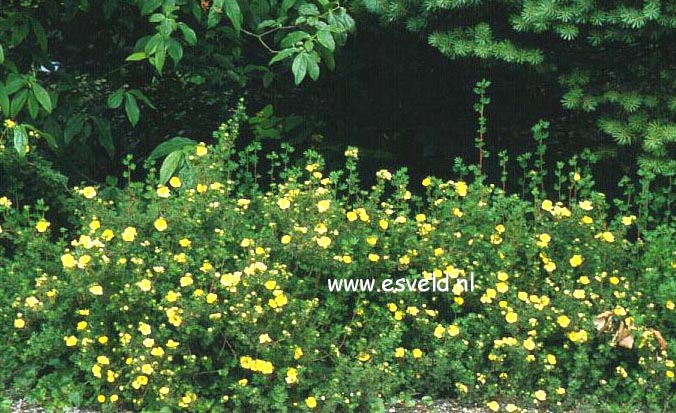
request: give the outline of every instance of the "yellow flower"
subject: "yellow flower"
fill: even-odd
[[[329,200],[320,200],[317,204],[317,206],[318,212],[322,213],[326,211],[330,208],[331,201]]]
[[[381,259],[380,258],[378,254],[371,253],[367,255],[369,256],[368,257],[369,261],[373,262],[377,262]]]
[[[201,157],[206,155],[208,151],[206,146],[204,143],[200,143],[200,144],[196,146],[196,155]]]
[[[434,330],[433,335],[438,338],[442,338],[445,332],[446,331],[444,327],[440,325],[437,325]]]
[[[139,333],[140,331],[142,335],[147,335],[151,334],[152,331],[151,326],[145,323],[141,322],[139,324]]]
[[[556,393],[559,395],[564,395],[566,392],[565,388],[561,387],[559,387],[556,389]]]
[[[517,411],[519,409],[518,406],[515,405],[510,403],[505,406],[505,410],[509,413],[513,413]]]
[[[524,348],[530,351],[534,350],[536,346],[534,341],[530,338],[529,338],[525,340],[524,340],[523,344]]]
[[[16,318],[14,321],[14,328],[19,329],[23,329],[25,326],[25,321],[21,318]]]
[[[317,401],[314,396],[310,396],[305,399],[305,402],[307,406],[307,407],[313,409],[317,407]]]
[[[594,219],[586,215],[580,219],[580,223],[583,224],[592,224]]]
[[[452,337],[456,336],[460,334],[460,330],[458,326],[456,325],[450,325],[448,328],[448,334]]]
[[[277,202],[278,207],[283,210],[287,209],[290,207],[291,203],[287,198],[280,198]]]
[[[606,231],[602,233],[602,239],[606,242],[610,243],[614,242],[615,239],[613,234],[611,232],[607,231]]]
[[[167,222],[162,216],[154,221],[154,226],[157,230],[161,232],[166,230],[168,227]]]
[[[416,348],[412,350],[412,353],[413,357],[417,359],[422,357],[423,355],[423,353],[420,349]]]
[[[491,402],[487,402],[486,406],[492,411],[494,412],[498,412],[500,407],[499,403],[496,401],[489,401]]]
[[[47,221],[43,219],[37,223],[35,227],[36,229],[39,233],[43,233],[48,229],[51,224]]]
[[[511,324],[515,323],[518,319],[518,314],[514,312],[511,311],[507,313],[505,317],[506,321]]]
[[[367,237],[366,241],[369,245],[374,246],[377,242],[378,238],[375,236],[371,236]]]
[[[302,348],[298,347],[297,346],[294,350],[294,359],[297,360],[299,359],[303,356],[303,352]]]
[[[94,187],[90,186],[87,186],[80,191],[80,194],[84,197],[88,199],[92,199],[92,198],[96,197],[97,193]]]
[[[149,280],[144,278],[144,279],[138,282],[137,285],[141,291],[146,292],[150,291],[152,288],[152,284]]]
[[[185,275],[180,278],[179,281],[181,287],[185,287],[191,285],[193,282],[193,280],[191,276],[189,275]],[[222,278],[221,281],[222,282],[223,282]]]
[[[429,177],[427,177],[422,180],[422,186],[425,187],[429,187],[431,184],[431,178]]]
[[[570,258],[569,262],[572,267],[577,267],[581,265],[583,261],[583,259],[581,255],[577,254]]]
[[[541,205],[541,209],[545,210],[546,211],[551,211],[553,208],[553,204],[551,200],[546,199],[542,201]]]
[[[357,220],[358,218],[358,214],[354,211],[348,211],[346,214],[348,221],[352,222]]]
[[[455,189],[459,196],[464,198],[467,194],[468,187],[466,183],[462,181],[460,181],[455,184]]]
[[[387,230],[389,226],[389,224],[387,220],[381,219],[379,222],[379,227],[383,230]]]
[[[114,239],[114,234],[112,230],[108,229],[106,229],[102,232],[101,237],[106,241],[110,241],[113,237]]]
[[[196,189],[198,193],[202,193],[206,192],[207,188],[207,186],[203,184],[199,183],[196,185]]]
[[[99,296],[99,295],[103,295],[103,289],[101,285],[95,284],[89,288],[89,290],[91,294]]]
[[[10,119],[5,119],[4,124],[7,127],[5,128],[11,129],[15,128],[17,124],[14,120]]]
[[[266,334],[261,334],[259,337],[259,342],[260,344],[264,344],[272,342],[272,340],[268,333],[264,333]]]
[[[109,365],[110,363],[109,359],[105,356],[98,356],[97,359],[97,363],[101,365]]]
[[[287,384],[292,384],[297,382],[297,369],[296,369],[292,367],[287,370],[287,372],[285,380]]]
[[[550,354],[549,353],[546,357],[546,361],[551,365],[556,365],[557,361],[556,357],[554,355]]]
[[[593,206],[591,202],[587,200],[583,201],[580,201],[578,204],[580,208],[581,209],[585,211],[591,211],[593,208]]]
[[[632,216],[628,216],[622,217],[621,221],[623,225],[627,226],[631,225],[636,218],[633,214]]]
[[[61,260],[62,264],[65,268],[72,268],[76,266],[77,265],[77,261],[75,259],[72,254],[68,253],[61,256]]]
[[[77,330],[81,331],[86,329],[88,325],[89,324],[85,321],[81,321],[77,323]]]
[[[672,301],[670,300],[666,302],[665,307],[669,310],[674,310],[675,307],[676,309],[676,304]]]
[[[67,347],[72,347],[77,345],[78,339],[74,336],[71,335],[71,336],[64,337],[64,340]]]
[[[127,242],[133,242],[137,236],[137,232],[135,228],[133,227],[126,227],[122,234],[122,239]]]
[[[156,191],[158,197],[163,198],[169,198],[171,194],[171,192],[169,188],[163,185],[160,185]]]
[[[169,183],[172,187],[177,188],[181,187],[182,183],[179,177],[173,176],[169,181]]]
[[[322,248],[328,248],[332,242],[330,238],[326,236],[321,236],[323,237],[318,238],[316,242]]]
[[[570,318],[565,315],[561,315],[557,317],[557,323],[563,328],[567,328],[569,325],[571,321]]]
[[[534,393],[535,398],[540,401],[544,401],[547,399],[547,395],[546,392],[542,390],[539,390]]]
[[[398,358],[403,358],[405,354],[405,349],[401,347],[399,347],[395,349],[395,357]]]

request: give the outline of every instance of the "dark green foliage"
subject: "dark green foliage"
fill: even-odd
[[[565,108],[595,113],[599,129],[610,136],[620,145],[633,145],[641,148],[640,166],[661,175],[676,174],[674,152],[676,116],[673,95],[676,73],[666,62],[674,61],[673,40],[676,30],[676,5],[670,1],[645,1],[640,4],[628,1],[595,2],[587,1],[565,2],[524,0],[516,1],[415,0],[411,1],[379,0],[363,0],[365,7],[387,23],[402,23],[408,30],[428,36],[429,44],[451,59],[468,58],[532,66],[557,76],[564,90],[561,102]]]

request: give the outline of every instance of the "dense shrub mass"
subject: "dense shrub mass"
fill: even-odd
[[[231,148],[238,128],[231,122],[221,128],[216,144],[190,146],[185,166],[163,185],[152,168],[145,182],[129,182],[124,191],[85,186],[73,189],[78,230],[62,234],[44,218],[44,209],[21,208],[0,193],[0,244],[5,252],[0,262],[0,333],[0,375],[4,387],[50,404],[99,404],[102,410],[188,411],[193,412],[382,411],[390,402],[422,395],[454,397],[464,401],[479,401],[493,411],[513,412],[532,406],[562,409],[584,402],[640,405],[654,412],[674,409],[674,363],[669,350],[675,332],[676,233],[666,226],[646,232],[625,203],[615,215],[602,193],[593,192],[588,168],[574,160],[559,170],[562,186],[550,199],[538,187],[538,172],[526,173],[523,196],[511,195],[483,181],[476,168],[456,164],[452,181],[434,177],[410,183],[404,170],[377,172],[377,184],[368,190],[359,188],[358,150],[348,147],[343,170],[325,171],[322,158],[310,150],[296,163],[289,146],[269,156],[269,184],[262,186],[256,145],[237,155]],[[474,291],[454,287],[450,292],[328,292],[327,279],[467,278],[474,274]]]

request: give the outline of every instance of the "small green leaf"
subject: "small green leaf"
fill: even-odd
[[[189,45],[193,46],[197,44],[197,37],[195,31],[190,27],[184,23],[180,22],[182,23],[178,23],[178,27],[181,31],[185,40]]]
[[[175,151],[180,150],[188,146],[193,146],[197,145],[197,142],[191,139],[183,137],[174,137],[169,140],[162,143],[157,146],[148,157],[148,160],[155,160],[165,156]]]
[[[35,98],[33,94],[30,94],[27,101],[27,106],[30,118],[36,119],[38,115],[39,111],[39,104],[37,100]]]
[[[4,62],[5,58],[4,51],[2,46],[0,43],[0,64],[2,64]]]
[[[278,53],[273,56],[269,63],[269,65],[271,65],[287,58],[294,54],[297,50],[294,48],[290,48],[288,49],[284,49],[282,50]]]
[[[98,135],[98,140],[101,145],[106,151],[109,157],[112,158],[115,153],[115,148],[110,127],[110,123],[103,119],[99,117],[92,117],[92,121],[93,121],[97,131]]]
[[[64,131],[64,142],[67,146],[72,140],[72,139],[82,131],[84,123],[87,119],[87,114],[80,113],[70,118],[66,124]]]
[[[139,120],[140,114],[140,110],[138,106],[137,102],[133,95],[126,93],[125,96],[125,110],[128,118],[132,126],[136,126]]]
[[[241,11],[239,5],[236,0],[225,0],[224,4],[225,8],[225,13],[233,25],[236,31],[240,32],[241,28],[243,19]]]
[[[335,49],[335,41],[332,34],[328,28],[318,30],[317,34],[317,38],[320,44],[327,48],[329,51],[333,52]]]
[[[5,85],[1,82],[0,83],[0,111],[1,111],[7,115],[5,116],[9,115],[10,104],[9,97],[6,91]]]
[[[159,183],[163,185],[169,180],[176,170],[183,159],[184,155],[182,151],[178,150],[168,154],[161,165],[159,179]]]
[[[305,40],[311,38],[310,34],[304,31],[295,31],[288,34],[284,37],[280,43],[281,47],[286,48],[293,47],[297,43]]]
[[[292,66],[292,71],[294,75],[294,80],[296,85],[298,85],[302,82],[306,75],[307,71],[308,63],[306,58],[307,54],[305,53],[299,53],[294,59]]]
[[[128,61],[140,61],[146,59],[147,56],[145,52],[135,52],[128,56],[125,60]]]
[[[144,16],[151,13],[161,6],[162,4],[162,0],[142,0],[141,13]]]
[[[11,102],[10,107],[10,117],[14,119],[23,108],[25,104],[28,97],[28,90],[24,89],[14,95]]]
[[[287,11],[292,7],[293,7],[297,0],[283,0],[282,5],[282,9],[285,13]]]
[[[307,70],[308,74],[312,80],[317,80],[319,77],[320,69],[318,64],[319,56],[314,52],[311,54],[305,54],[305,58],[307,62]]]
[[[116,109],[120,107],[122,103],[124,97],[123,92],[121,89],[119,89],[116,91],[108,97],[107,102],[108,107],[112,109]]]
[[[53,109],[51,99],[47,90],[43,88],[40,84],[34,83],[32,87],[32,93],[35,98],[43,109],[48,113],[51,113]]]
[[[14,146],[16,150],[20,157],[25,157],[26,153],[28,138],[25,128],[20,125],[14,127],[13,140]]]

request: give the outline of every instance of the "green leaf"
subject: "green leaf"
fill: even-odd
[[[20,157],[24,157],[26,154],[26,150],[27,146],[28,138],[25,128],[20,125],[14,127],[13,140],[14,146],[16,150]]]
[[[287,48],[295,46],[296,43],[311,38],[310,34],[304,31],[295,31],[288,34],[284,37],[280,43],[281,48]]]
[[[269,63],[269,65],[271,65],[275,63],[285,59],[289,57],[295,53],[297,49],[293,48],[288,48],[290,49],[284,49],[282,50],[278,53],[273,56]]]
[[[218,12],[216,8],[212,6],[210,10],[209,11],[207,22],[207,28],[210,29],[215,27],[220,21],[222,17],[222,13]]]
[[[307,62],[307,70],[308,74],[312,80],[317,80],[319,76],[320,70],[318,63],[319,58],[316,52],[311,53],[313,54],[305,54],[305,58]]]
[[[51,113],[53,109],[51,99],[49,94],[46,89],[44,89],[39,83],[34,83],[32,86],[32,93],[35,98],[39,103],[42,108],[48,113]]]
[[[309,16],[317,16],[320,14],[318,9],[316,5],[315,4],[307,3],[308,4],[303,4],[298,10],[298,11],[300,15]]]
[[[142,0],[141,11],[141,15],[145,16],[146,15],[151,13],[161,6],[162,4],[162,0]]]
[[[162,41],[162,45],[158,47],[151,61],[151,62],[160,74],[162,74],[163,68],[165,63],[167,51],[167,47],[165,45]]]
[[[287,11],[294,6],[297,1],[298,0],[283,0],[282,5],[282,9],[285,13]]]
[[[236,0],[225,0],[224,7],[225,5],[225,13],[233,25],[236,31],[240,32],[241,28],[243,19],[241,11],[239,5]]]
[[[2,64],[3,63],[5,59],[4,50],[1,44],[0,45],[0,64]]]
[[[7,117],[9,114],[10,104],[9,97],[6,91],[5,85],[1,82],[0,83],[0,111],[2,111]]]
[[[188,146],[193,146],[197,145],[197,142],[191,139],[183,137],[175,137],[158,145],[152,152],[148,157],[148,160],[155,160],[165,156],[175,151],[180,150]]]
[[[115,148],[111,132],[110,123],[103,119],[99,117],[91,117],[97,130],[99,143],[106,151],[109,157],[112,158],[115,153]]]
[[[46,52],[47,48],[47,36],[45,30],[43,26],[39,21],[35,19],[31,19],[31,23],[34,35],[41,50]]]
[[[145,52],[135,52],[128,56],[125,60],[128,61],[139,61],[143,60],[147,58],[147,56]]]
[[[72,139],[82,131],[84,123],[87,119],[88,115],[81,113],[70,118],[66,124],[64,132],[64,142],[67,146],[72,140]]]
[[[318,30],[317,34],[317,38],[320,44],[327,48],[329,51],[333,52],[335,49],[335,41],[332,34],[328,28]]]
[[[161,165],[159,179],[159,183],[163,185],[169,180],[176,170],[183,159],[184,155],[182,151],[178,150],[168,154]]]
[[[108,97],[107,102],[108,107],[112,109],[116,109],[120,107],[122,103],[124,97],[122,89],[118,89],[112,94]]]
[[[25,104],[28,97],[28,90],[24,89],[15,94],[11,102],[10,107],[10,117],[15,118],[22,109]]]
[[[128,118],[132,126],[136,126],[139,120],[140,114],[140,110],[138,106],[137,102],[133,95],[126,93],[125,96],[125,110]]]
[[[38,115],[39,111],[39,104],[37,100],[35,98],[33,94],[30,94],[27,101],[27,106],[30,118],[36,119]]]
[[[308,63],[306,58],[307,54],[305,53],[299,53],[295,58],[292,65],[292,71],[294,75],[294,80],[296,85],[298,85],[302,82],[306,75],[307,71]]]
[[[190,27],[184,23],[180,22],[182,23],[178,23],[178,27],[181,31],[183,35],[185,40],[189,45],[194,46],[197,44],[197,37],[195,31]]]

